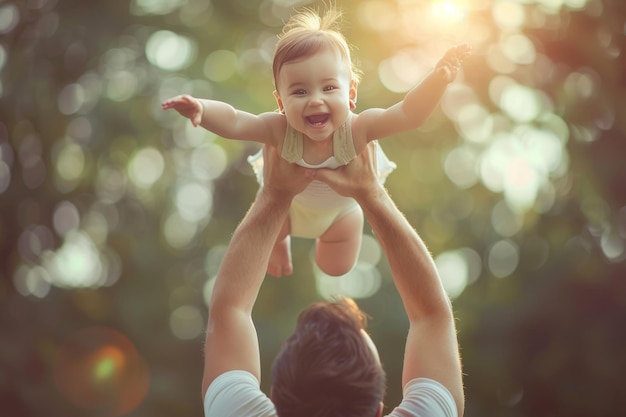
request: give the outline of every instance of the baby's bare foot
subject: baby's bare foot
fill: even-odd
[[[276,243],[270,256],[267,272],[268,274],[278,278],[284,275],[286,276],[291,275],[293,271],[290,248],[290,239],[288,235],[282,240]]]

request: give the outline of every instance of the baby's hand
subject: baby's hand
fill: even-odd
[[[472,47],[466,44],[458,45],[451,48],[447,51],[437,64],[435,68],[435,72],[445,77],[446,81],[449,83],[455,79],[464,59],[471,54]]]
[[[203,107],[199,101],[190,95],[181,95],[174,97],[167,100],[162,103],[162,110],[175,109],[178,113],[187,118],[190,119],[194,127],[197,127],[200,123],[202,119]]]

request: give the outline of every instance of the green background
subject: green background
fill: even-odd
[[[209,0],[3,0],[0,5],[0,416],[201,416],[202,343],[208,294],[226,243],[254,197],[257,185],[245,158],[259,147],[253,143],[228,141],[196,128],[173,111],[163,112],[159,102],[181,92],[222,100],[252,113],[274,110],[270,57],[281,24],[298,5],[319,6],[321,2]],[[405,89],[420,80],[449,46],[468,41],[475,51],[433,115],[420,129],[380,142],[398,168],[386,181],[391,196],[429,245],[453,301],[464,363],[468,417],[615,416],[626,407],[626,262],[626,4],[621,0],[484,0],[443,2],[400,0],[336,1],[344,13],[343,28],[364,73],[357,109],[388,106],[400,100]],[[387,412],[399,402],[402,352],[407,323],[386,265],[366,225],[362,262],[352,275],[328,280],[310,264],[312,241],[293,239],[294,276],[265,281],[255,313],[263,356],[263,389],[269,392],[269,371],[273,357],[304,305],[338,291],[353,296],[371,317],[369,327],[388,374]]]

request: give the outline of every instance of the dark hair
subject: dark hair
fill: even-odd
[[[367,343],[362,332],[366,326],[366,317],[353,300],[348,298],[341,298],[334,302],[315,302],[299,315],[295,332],[285,342],[273,365],[272,374],[272,399],[279,417],[374,417],[383,398],[385,387],[385,374],[377,357]]]

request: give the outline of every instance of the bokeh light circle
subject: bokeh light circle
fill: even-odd
[[[89,412],[98,412],[98,415],[120,416],[134,410],[145,398],[149,385],[149,371],[147,365],[130,340],[120,332],[111,328],[96,326],[82,329],[69,336],[55,354],[53,365],[53,375],[56,386],[60,393],[75,406]]]

